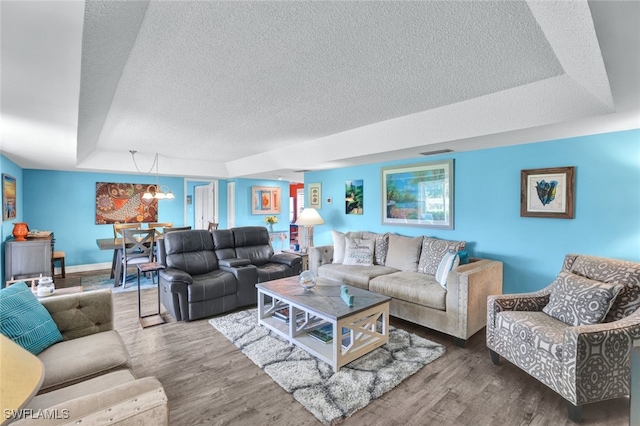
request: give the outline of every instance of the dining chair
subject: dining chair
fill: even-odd
[[[139,223],[115,223],[117,224],[113,224],[114,238],[121,238],[123,234],[121,233],[125,229],[137,229],[141,228],[141,224]]]
[[[123,289],[126,285],[127,267],[133,265],[152,262],[154,253],[154,242],[156,230],[152,228],[150,229],[124,229],[122,243],[122,281]]]
[[[208,222],[208,231],[211,232],[214,230],[217,230],[219,225],[218,223],[210,222]]]
[[[165,231],[166,228],[172,228],[174,223],[170,222],[166,222],[162,223],[156,222],[158,223],[149,223],[148,226],[149,229],[155,229],[156,231],[156,238],[161,236]]]

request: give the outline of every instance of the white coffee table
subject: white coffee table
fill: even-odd
[[[258,291],[258,317],[259,323],[301,348],[332,366],[335,373],[344,365],[366,354],[388,342],[389,322],[389,303],[392,298],[347,285],[349,294],[354,296],[354,307],[349,307],[340,296],[342,283],[330,280],[319,278],[315,287],[309,291],[305,291],[298,283],[298,276],[256,284]],[[322,343],[306,333],[328,323],[332,324],[334,338],[330,343]],[[273,317],[274,312],[288,306],[291,318],[297,318],[301,311],[301,319],[285,323]],[[344,327],[347,331],[349,345],[343,346],[342,338],[346,334],[338,334]]]

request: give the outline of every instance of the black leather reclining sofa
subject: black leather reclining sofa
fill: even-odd
[[[167,267],[159,273],[161,301],[170,314],[178,321],[188,321],[223,313],[239,307],[257,304],[256,283],[299,274],[302,266],[301,257],[290,253],[274,254],[266,228],[255,226],[213,231],[213,234],[205,230],[195,230],[168,232],[158,243],[158,261]]]

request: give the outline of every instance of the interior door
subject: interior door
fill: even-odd
[[[208,229],[209,222],[217,223],[217,219],[215,216],[215,205],[216,201],[215,186],[213,182],[208,185],[195,186],[195,193],[194,210],[195,218],[195,229]]]

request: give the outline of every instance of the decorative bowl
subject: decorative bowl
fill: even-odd
[[[299,282],[302,287],[303,287],[305,291],[308,291],[316,285],[316,276],[310,271],[305,271],[300,274],[299,278]]]

